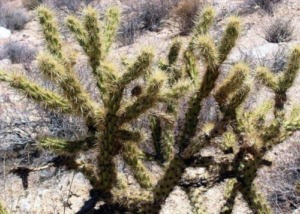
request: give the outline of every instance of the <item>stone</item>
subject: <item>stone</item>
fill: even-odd
[[[0,41],[2,39],[6,39],[10,37],[11,35],[11,31],[10,30],[3,27],[0,27]]]

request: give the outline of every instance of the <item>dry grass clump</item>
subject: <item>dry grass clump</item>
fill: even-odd
[[[170,14],[170,12],[177,4],[180,0],[159,0],[143,1],[145,0],[138,1],[134,0],[126,4],[127,8],[123,12],[123,20],[124,20],[121,24],[119,29],[118,40],[122,45],[129,45],[135,42],[136,38],[140,35],[145,31],[156,31],[160,30],[163,24]]]
[[[270,25],[266,27],[265,32],[265,39],[269,42],[274,43],[289,42],[293,39],[294,33],[294,28],[292,23],[292,19],[277,18],[273,20]]]
[[[273,163],[273,168],[270,172],[263,174],[262,172],[262,177],[260,178],[266,190],[268,196],[268,200],[271,204],[275,213],[299,213],[295,211],[300,207],[300,193],[299,189],[300,175],[300,160],[299,156],[300,152],[300,147],[297,140],[293,140],[286,148],[282,148],[283,150],[277,156],[278,160]]]
[[[31,10],[35,8],[39,5],[41,4],[45,4],[51,6],[55,8],[62,9],[66,9],[73,12],[77,12],[78,10],[82,9],[82,6],[84,6],[90,3],[93,0],[22,0],[23,6],[30,10]]]
[[[179,24],[180,33],[184,35],[191,33],[192,29],[193,29],[195,24],[195,20],[196,20],[200,10],[203,6],[206,3],[202,0],[183,0],[185,1],[181,1],[175,9],[175,15],[177,20]]]
[[[134,43],[139,35],[142,33],[141,29],[139,25],[139,21],[138,18],[134,17],[135,18],[130,18],[123,22],[121,24],[119,29],[118,40],[123,46],[130,45]]]
[[[147,30],[153,31],[157,31],[161,26],[161,25],[164,20],[169,14],[171,8],[173,7],[174,1],[156,0],[152,0],[154,1],[145,1],[139,4],[139,17],[141,21],[143,24],[143,28]]]
[[[81,9],[82,9],[82,7],[90,3],[93,0],[47,0],[46,4],[47,3],[54,6],[54,7],[59,8],[65,8],[70,11],[75,12]]]
[[[43,3],[43,0],[22,0],[22,2],[23,6],[29,10],[32,10],[38,6]]]
[[[258,8],[268,13],[273,13],[275,8],[276,4],[280,3],[283,0],[247,0],[245,1],[246,5],[247,6],[251,8]]]
[[[2,3],[0,1],[0,26],[2,26],[11,30],[22,30],[27,22],[30,20],[29,16],[27,12],[24,8],[16,8],[12,7],[4,2],[3,0]]]
[[[36,54],[36,50],[30,47],[26,44],[24,44],[20,42],[15,41],[12,41],[5,43],[2,50],[0,52],[0,59],[10,59],[12,63],[17,63],[17,64],[21,63],[24,64],[29,63],[34,60]]]

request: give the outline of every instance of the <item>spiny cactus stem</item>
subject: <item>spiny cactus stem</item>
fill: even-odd
[[[233,210],[234,202],[235,204],[235,199],[237,195],[239,186],[238,186],[239,184],[236,179],[230,179],[227,184],[225,192],[225,203],[222,208],[220,213],[223,214],[231,214]]]
[[[143,213],[150,214],[158,214],[161,208],[162,204],[162,203],[168,196],[174,188],[178,183],[181,178],[183,173],[186,166],[181,157],[175,156],[171,161],[168,166],[164,175],[158,182],[156,186],[155,186],[153,190],[154,194],[154,198],[153,203],[150,204],[144,207]]]
[[[197,91],[195,97],[191,99],[189,108],[186,114],[186,116],[184,128],[182,132],[182,135],[180,139],[180,150],[183,151],[190,142],[189,142],[192,137],[195,136],[196,131],[198,123],[198,116],[200,112],[201,108],[201,101],[208,96],[210,92],[214,89],[215,85],[215,81],[216,81],[219,75],[219,71],[217,70],[213,70],[207,69],[209,70],[205,73],[203,81],[200,87],[199,91]]]
[[[275,116],[277,114],[276,112],[279,111],[283,110],[284,108],[284,106],[287,100],[287,96],[286,93],[280,93],[282,94],[276,93],[275,95]]]

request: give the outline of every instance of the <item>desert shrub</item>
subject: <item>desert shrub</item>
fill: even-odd
[[[49,4],[53,4],[54,6],[58,8],[62,8],[64,7],[71,11],[75,12],[79,10],[83,5],[85,5],[89,4],[92,0],[55,0],[53,1],[48,1]]]
[[[292,138],[282,152],[283,154],[273,165],[273,169],[267,174],[262,173],[262,178],[264,187],[268,193],[268,197],[270,202],[274,208],[275,213],[297,213],[296,211],[300,206],[300,194],[299,190],[300,172],[300,159],[299,157],[300,147],[297,141],[297,136],[294,141]]]
[[[283,0],[247,0],[245,1],[247,6],[252,8],[257,7],[264,11],[268,13],[273,13],[274,11],[275,5],[281,2]]]
[[[161,25],[163,20],[169,13],[170,6],[168,2],[169,1],[159,0],[155,0],[153,1],[146,1],[140,4],[140,12],[139,16],[143,24],[143,28],[147,30],[153,31],[158,30]]]
[[[166,1],[160,0],[156,0],[152,1],[133,1],[128,4],[126,9],[123,13],[123,20],[120,25],[118,35],[118,41],[123,45],[129,45],[135,42],[136,38],[140,35],[146,30],[152,31],[156,31],[160,29],[163,22],[168,16],[171,8],[175,5],[178,0],[170,0]]]
[[[44,2],[42,1],[44,0],[22,0],[22,2],[23,6],[29,10],[31,10],[35,8]]]
[[[271,59],[265,61],[265,63],[263,63],[263,65],[269,67],[272,72],[274,73],[278,73],[283,71],[287,62],[288,58],[287,53],[285,48],[280,48],[274,53],[272,55]]]
[[[265,32],[265,38],[268,42],[275,43],[288,42],[292,40],[294,35],[294,28],[292,24],[292,19],[277,18],[273,20],[270,25],[266,27]]]
[[[195,22],[199,13],[200,10],[204,3],[204,1],[200,0],[183,0],[185,1],[181,1],[175,9],[175,15],[177,20],[178,20],[180,32],[185,35],[190,33],[194,27],[195,26]]]
[[[141,28],[146,30],[155,31],[159,30],[164,21],[168,16],[170,12],[171,9],[175,6],[178,1],[179,0],[154,0],[152,1],[133,1],[128,5],[128,9],[127,13],[131,13],[132,17],[136,17],[141,24],[142,24]]]
[[[127,6],[128,9],[123,12],[123,21],[120,25],[118,35],[118,41],[123,45],[129,45],[135,42],[136,38],[140,35],[146,30],[152,31],[156,31],[160,29],[164,21],[168,16],[172,7],[174,7],[179,0],[170,0],[166,1],[160,0],[155,0],[153,1],[131,1]]]
[[[24,8],[14,8],[8,5],[4,4],[0,5],[0,26],[2,26],[11,30],[22,30],[27,22],[29,21],[29,16],[27,12]]]
[[[138,18],[134,17],[135,18],[130,18],[120,24],[118,35],[118,40],[121,44],[122,45],[129,45],[133,44],[139,35],[141,35],[142,32]]]
[[[3,48],[0,53],[0,59],[4,59],[6,58],[10,59],[12,63],[22,63],[24,64],[29,63],[33,60],[34,60],[36,53],[35,49],[32,48],[27,45],[20,42],[15,41],[11,41],[4,44]]]
[[[22,0],[23,4],[27,9],[31,10],[35,8],[41,4],[45,4],[52,7],[61,9],[65,8],[70,11],[75,12],[82,8],[82,6],[89,4],[92,0]]]

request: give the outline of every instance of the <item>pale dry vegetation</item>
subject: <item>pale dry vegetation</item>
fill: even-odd
[[[0,4],[0,26],[2,26],[11,30],[22,30],[27,22],[31,19],[30,18],[27,11],[23,8],[19,7],[15,8],[12,8],[12,6],[7,4],[7,1],[1,1]]]

